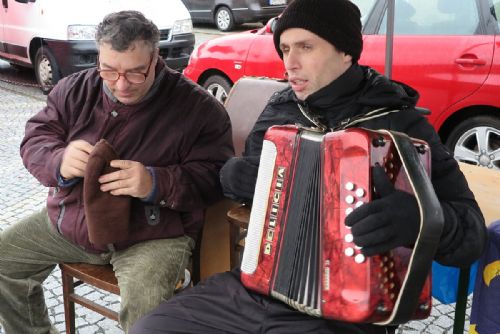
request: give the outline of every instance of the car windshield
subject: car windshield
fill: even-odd
[[[364,26],[368,17],[368,15],[371,11],[377,0],[351,0],[352,2],[358,6],[361,12],[361,21],[363,25]]]

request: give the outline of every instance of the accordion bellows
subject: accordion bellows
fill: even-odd
[[[114,149],[105,139],[101,139],[95,146],[89,157],[88,163],[85,171],[83,192],[85,213],[89,239],[93,244],[102,246],[127,240],[129,236],[129,227],[131,200],[130,196],[115,196],[108,192],[104,192],[100,190],[101,183],[98,180],[100,176],[118,170],[110,166],[110,161],[118,159],[118,156]]]
[[[282,301],[302,312],[315,316],[351,322],[391,323],[410,319],[396,319],[392,312],[401,303],[400,292],[405,284],[409,265],[413,261],[412,250],[401,247],[381,256],[365,257],[354,243],[350,230],[344,223],[345,217],[357,207],[372,200],[374,194],[371,188],[371,167],[377,164],[383,166],[396,188],[413,193],[412,188],[394,144],[386,133],[357,128],[327,133],[322,133],[291,126],[270,127],[265,136],[250,220],[241,267],[241,280],[246,287]],[[413,296],[415,307],[403,317],[418,319],[428,317],[431,308],[430,265],[433,255],[431,251],[422,266],[426,268],[420,276],[420,285],[408,287],[418,292]],[[424,175],[430,168],[430,150],[425,142],[413,139],[408,144],[414,152],[414,159],[420,160]],[[436,246],[440,234],[440,229],[432,239]]]

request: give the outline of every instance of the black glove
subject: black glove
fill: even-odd
[[[223,189],[224,195],[234,200],[243,201],[251,200],[253,198],[256,182],[258,170],[259,157],[233,157],[227,161],[220,171],[220,176],[221,184]]]
[[[374,187],[380,198],[374,200],[357,208],[350,214],[346,217],[345,224],[352,227],[353,240],[356,245],[362,248],[362,253],[367,256],[371,256],[385,252],[400,246],[411,247],[415,242],[419,232],[420,226],[420,215],[418,205],[415,197],[404,191],[396,190],[381,166],[375,166],[372,170],[372,175]]]

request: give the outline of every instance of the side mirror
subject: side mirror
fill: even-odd
[[[274,32],[278,19],[278,17],[274,17],[269,20],[266,25],[266,33],[268,33],[272,34]]]

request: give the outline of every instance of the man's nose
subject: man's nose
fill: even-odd
[[[297,55],[295,51],[291,49],[290,49],[288,53],[285,55],[284,56],[284,64],[285,68],[287,71],[295,69],[299,67],[299,64]]]
[[[116,88],[120,89],[118,90],[123,90],[129,87],[130,86],[130,82],[128,81],[124,75],[121,75],[116,82]]]

